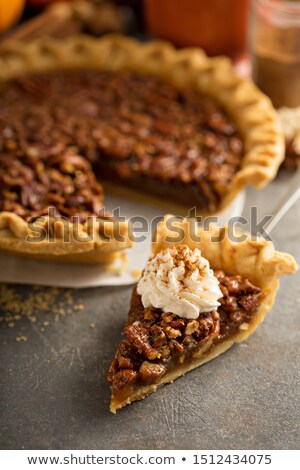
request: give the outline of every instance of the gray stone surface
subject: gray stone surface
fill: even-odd
[[[74,296],[85,304],[85,312],[63,317],[58,323],[52,323],[42,334],[37,325],[24,320],[21,324],[22,333],[28,337],[28,343],[16,343],[16,329],[0,329],[0,448],[51,449],[235,449],[299,449],[300,324],[300,273],[294,276],[283,279],[275,306],[255,334],[246,342],[233,348],[222,356],[159,391],[145,400],[124,409],[115,416],[109,413],[109,388],[105,379],[108,366],[120,337],[121,328],[126,318],[131,288],[99,288],[75,291]],[[287,250],[300,259],[300,203],[298,203],[275,230],[273,235],[278,249]],[[269,213],[286,187],[287,179],[282,177],[261,192],[248,191],[247,206],[258,203],[261,215]],[[20,291],[28,292],[32,287],[19,286]],[[40,314],[39,321],[47,320],[47,314]]]

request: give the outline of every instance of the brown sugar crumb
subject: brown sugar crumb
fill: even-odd
[[[139,280],[142,274],[142,270],[138,269],[135,269],[131,270],[131,275],[134,279]]]
[[[32,290],[28,293],[22,294],[19,289],[4,284],[0,284],[0,309],[1,313],[0,322],[0,327],[14,328],[19,321],[24,318],[33,323],[37,323],[41,331],[45,331],[45,327],[49,326],[54,321],[59,321],[60,317],[84,310],[84,305],[74,298],[74,291],[71,289],[63,289],[55,287],[48,288],[39,286],[33,286]],[[50,315],[48,319],[40,319],[40,314],[45,314]],[[16,341],[26,341],[23,339],[19,339]],[[24,338],[23,336],[19,336],[18,338]]]
[[[91,323],[90,326],[91,329],[95,329],[95,325],[96,327],[95,323]]]
[[[16,337],[16,342],[27,342],[28,338],[25,336],[20,336]]]
[[[75,305],[73,308],[74,311],[83,311],[84,309],[84,305],[82,304],[77,304],[79,305]]]
[[[128,267],[128,257],[126,252],[122,252],[117,262],[117,264],[111,265],[106,266],[105,269],[108,272],[116,276],[120,276],[124,273],[125,273]]]

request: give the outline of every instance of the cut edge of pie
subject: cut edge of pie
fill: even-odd
[[[46,38],[26,44],[15,42],[5,43],[0,46],[0,80],[7,80],[20,76],[33,73],[84,67],[110,71],[131,71],[136,73],[153,75],[169,82],[179,89],[187,86],[211,96],[219,102],[234,120],[244,140],[245,152],[241,169],[235,174],[227,193],[221,202],[218,213],[228,206],[243,187],[249,184],[258,188],[264,186],[275,177],[284,156],[284,139],[278,121],[277,115],[270,101],[250,80],[238,77],[233,68],[230,60],[224,57],[208,58],[203,51],[195,48],[182,49],[178,51],[168,43],[163,41],[155,41],[143,44],[133,39],[117,35],[109,35],[99,39],[83,36],[74,36],[62,42],[51,38]],[[0,245],[1,249],[24,254],[29,253],[57,258],[57,255],[67,255],[66,260],[97,262],[103,258],[107,260],[107,253],[115,253],[133,244],[130,240],[120,243],[108,243],[91,240],[84,243],[71,242],[67,248],[62,240],[58,239],[56,244],[36,243],[30,247],[26,241],[29,232],[21,218],[11,213],[0,213]],[[46,219],[45,226],[50,225]]]
[[[144,398],[166,383],[172,382],[179,377],[203,364],[215,358],[230,348],[233,344],[243,342],[255,331],[273,305],[279,285],[280,276],[294,273],[298,268],[296,261],[290,254],[276,251],[272,242],[261,239],[252,240],[249,234],[242,233],[237,231],[236,235],[244,235],[245,240],[240,242],[232,241],[230,237],[230,231],[227,225],[221,228],[212,224],[206,229],[199,227],[195,230],[190,230],[191,224],[190,219],[181,219],[168,215],[158,224],[152,247],[152,257],[167,248],[177,245],[186,245],[192,249],[199,248],[202,256],[208,259],[213,270],[222,270],[228,275],[239,275],[249,280],[261,289],[260,300],[258,304],[258,308],[253,315],[246,328],[240,328],[231,336],[214,345],[206,351],[206,343],[198,352],[200,357],[186,363],[176,365],[173,370],[169,371],[157,383],[134,387],[132,393],[122,400],[112,392],[110,407],[112,413],[133,402]],[[174,240],[178,237],[178,230],[173,231],[174,227],[181,230],[184,235],[179,242]],[[195,242],[194,233],[202,240]]]
[[[228,350],[236,341],[224,341],[219,348],[215,348],[212,352],[205,355],[205,356],[193,361],[193,363],[180,365],[177,365],[176,369],[164,375],[162,379],[158,383],[150,385],[141,386],[136,389],[129,397],[122,401],[118,400],[112,393],[110,404],[110,410],[114,415],[119,410],[124,407],[136,401],[142,400],[152,393],[156,392],[158,388],[168,383],[171,383],[180,377],[202,365],[217,357]]]

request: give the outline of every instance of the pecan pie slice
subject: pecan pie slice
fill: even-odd
[[[108,378],[112,392],[110,409],[114,413],[119,409],[156,391],[159,386],[172,381],[189,371],[209,361],[229,349],[233,344],[244,341],[257,327],[273,304],[278,286],[278,280],[281,275],[292,273],[297,269],[296,261],[289,254],[276,252],[272,243],[262,240],[253,241],[248,237],[244,241],[236,242],[231,241],[227,227],[220,229],[213,225],[207,230],[199,228],[191,230],[189,221],[173,220],[172,229],[167,217],[158,227],[156,238],[153,244],[153,257],[148,264],[138,285],[133,291],[127,324],[123,331],[123,336],[109,370]],[[183,231],[182,245],[174,244],[171,239],[178,237],[178,228]]]
[[[222,58],[208,58],[201,50],[189,49],[178,51],[165,42],[140,43],[120,36],[109,36],[99,40],[80,36],[60,42],[55,40],[41,40],[26,45],[15,43],[0,46],[0,248],[21,253],[71,260],[96,262],[132,244],[126,222],[118,227],[123,237],[109,236],[114,234],[114,221],[102,215],[103,191],[100,181],[139,195],[139,200],[153,198],[169,210],[175,205],[177,210],[195,207],[202,213],[216,213],[228,205],[246,184],[262,187],[274,178],[283,156],[284,142],[276,114],[270,102],[251,82],[236,76],[229,60]],[[28,243],[28,238],[41,231],[44,235],[34,243]],[[49,243],[49,234],[56,235],[54,243]],[[70,243],[65,243],[65,232]]]

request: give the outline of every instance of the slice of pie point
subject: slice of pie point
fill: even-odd
[[[212,224],[207,230],[191,224],[191,220],[176,219],[168,215],[159,225],[153,244],[153,253],[137,286],[133,291],[128,319],[123,331],[123,336],[109,370],[108,379],[111,385],[111,400],[110,409],[113,413],[128,404],[144,398],[163,384],[171,382],[193,369],[213,359],[228,349],[235,343],[242,342],[253,333],[273,304],[281,275],[294,273],[297,269],[297,264],[291,255],[275,251],[273,243],[265,240],[251,240],[250,235],[240,234],[241,239],[233,238],[228,227],[220,228]]]

